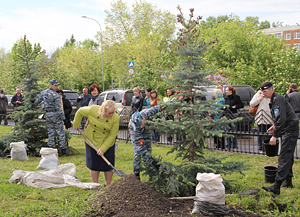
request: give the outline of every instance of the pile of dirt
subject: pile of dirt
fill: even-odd
[[[132,173],[116,181],[112,184],[99,192],[95,193],[92,197],[90,201],[92,207],[87,216],[96,216],[109,217],[113,216],[122,217],[141,217],[145,216],[152,217],[156,217],[171,216],[176,217],[205,216],[203,215],[192,215],[191,213],[194,204],[193,200],[171,200],[150,186],[138,180]],[[240,216],[259,217],[262,215],[257,215],[230,208],[230,214],[227,216]]]

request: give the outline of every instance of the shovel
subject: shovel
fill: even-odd
[[[127,174],[120,170],[118,170],[108,161],[104,155],[100,155],[102,158],[109,166],[112,169],[113,173],[114,173],[119,176],[122,177],[126,176]],[[79,128],[78,130],[81,134],[87,141],[90,145],[96,152],[98,151],[96,147],[93,144]]]

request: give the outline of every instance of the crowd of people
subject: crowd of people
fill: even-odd
[[[281,137],[281,147],[278,160],[278,169],[275,180],[275,184],[269,187],[262,186],[264,190],[280,194],[280,187],[293,187],[292,182],[293,173],[292,168],[294,162],[293,158],[299,132],[300,102],[300,94],[297,90],[297,84],[292,83],[284,96],[275,93],[272,82],[266,81],[261,84],[259,91],[255,94],[250,102],[250,107],[257,107],[255,122],[259,133],[258,142],[258,149],[261,154],[264,150],[262,134],[271,135],[269,145],[276,145],[276,141]],[[114,167],[115,160],[115,143],[119,127],[119,117],[116,111],[116,104],[110,100],[104,101],[100,95],[100,88],[97,84],[93,84],[88,88],[83,88],[83,93],[76,99],[80,107],[77,111],[74,118],[73,127],[78,130],[85,129],[84,134],[98,149],[94,150],[86,141],[86,165],[89,169],[92,180],[98,183],[100,172],[104,172],[105,185],[110,185],[113,173],[101,156],[105,156]],[[145,120],[151,120],[152,116],[163,110],[161,103],[179,99],[172,87],[166,89],[163,101],[161,101],[156,90],[147,87],[144,98],[139,88],[135,86],[131,103],[131,119],[128,127],[134,151],[133,172],[139,179],[141,158],[150,163],[157,169],[159,169],[157,162],[151,157],[152,141],[159,141],[159,134],[156,130],[152,131],[145,128]],[[43,101],[48,135],[48,146],[55,149],[55,131],[59,139],[59,145],[62,151],[62,155],[67,156],[67,148],[64,129],[72,127],[70,116],[72,109],[71,103],[66,98],[62,90],[57,88],[60,83],[55,79],[51,79],[49,83],[49,88],[43,90],[35,102],[36,106]],[[216,121],[225,117],[233,120],[238,117],[238,110],[245,106],[233,86],[227,86],[224,93],[224,87],[220,84],[213,91],[214,106],[215,110],[209,114],[211,119]],[[214,142],[217,148],[238,150],[236,134],[232,137],[214,136]],[[4,120],[4,125],[7,125],[6,112],[8,100],[1,88],[0,93],[0,121]],[[20,89],[16,89],[16,93],[12,98],[12,103],[16,109],[23,104],[23,97]],[[237,130],[237,121],[227,127],[217,126],[212,130]],[[175,114],[164,113],[166,120],[176,121]],[[180,99],[188,103],[193,103],[194,99],[190,97]],[[168,136],[168,141],[172,142],[172,137]]]

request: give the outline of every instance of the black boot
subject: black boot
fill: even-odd
[[[292,179],[293,178],[289,177],[285,179],[287,180],[285,182],[281,187],[289,188],[293,188]]]
[[[282,182],[283,181],[280,181],[276,180],[274,185],[267,187],[263,186],[262,188],[267,191],[272,192],[275,194],[280,195],[280,189]]]
[[[140,180],[140,173],[134,173],[137,179]]]

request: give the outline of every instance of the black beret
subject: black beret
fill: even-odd
[[[266,82],[262,84],[260,88],[260,90],[268,89],[274,85],[270,82]]]

